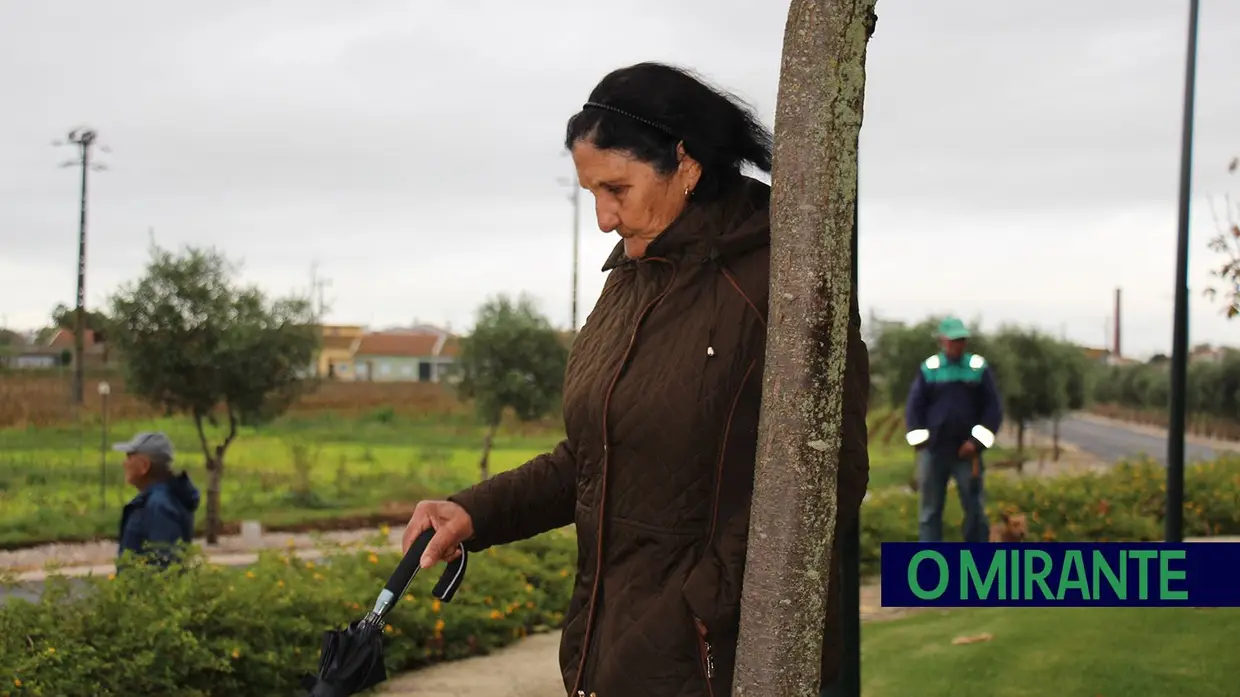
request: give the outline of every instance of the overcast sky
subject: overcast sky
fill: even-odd
[[[787,3],[728,0],[593,2],[254,0],[195,3],[164,0],[0,0],[0,320],[19,328],[39,327],[57,302],[72,304],[75,291],[78,172],[58,166],[73,153],[50,143],[81,123],[98,129],[108,171],[91,176],[87,305],[99,306],[117,285],[141,273],[151,230],[161,246],[212,245],[244,263],[244,277],[275,293],[306,292],[314,262],[328,280],[329,320],[380,327],[421,321],[467,328],[477,305],[495,292],[530,292],[557,325],[569,323],[572,208],[559,178],[572,174],[561,147],[563,126],[599,78],[615,67],[650,59],[686,65],[750,100],[772,122]],[[1115,287],[1124,288],[1124,353],[1164,352],[1170,345],[1186,0],[963,1],[878,0],[878,31],[871,42],[861,157],[860,304],[883,317],[916,320],[931,312],[954,312],[992,326],[1004,321],[1033,324],[1084,343],[1102,344]],[[1240,187],[1225,165],[1240,149],[1240,1],[1203,0],[1200,36],[1190,282],[1193,342],[1235,343],[1240,324],[1228,324],[1201,292],[1209,281],[1210,200]],[[582,319],[603,285],[601,265],[616,239],[598,232],[588,194],[583,198],[581,270]]]

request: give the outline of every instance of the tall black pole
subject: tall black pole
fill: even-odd
[[[85,131],[80,136],[79,142],[81,151],[81,171],[77,289],[75,315],[74,343],[75,347],[74,364],[73,393],[74,404],[81,405],[84,401],[85,300],[86,229],[87,213],[87,191],[89,167],[90,146],[96,135],[91,131]]]
[[[67,142],[80,148],[78,161],[66,163],[66,166],[79,166],[81,170],[79,212],[78,258],[77,271],[77,290],[74,319],[74,370],[71,391],[73,404],[80,407],[84,402],[85,303],[86,236],[88,176],[92,167],[97,167],[91,163],[91,148],[97,138],[97,133],[90,129],[83,128],[70,131]]]
[[[1190,0],[1181,147],[1174,323],[1171,364],[1165,526],[1165,541],[1174,543],[1183,541],[1183,508],[1186,408],[1186,388],[1189,320],[1188,315],[1188,260],[1191,175],[1199,0]]]

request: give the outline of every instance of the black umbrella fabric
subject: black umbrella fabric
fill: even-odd
[[[369,689],[387,679],[384,665],[382,631],[384,619],[403,595],[420,568],[420,559],[434,534],[434,530],[427,530],[415,540],[380,594],[372,610],[364,617],[351,623],[346,628],[325,632],[318,676],[305,676],[302,682],[308,697],[347,697]],[[442,602],[450,602],[465,578],[467,554],[462,544],[459,550],[459,556],[448,565],[431,593]]]

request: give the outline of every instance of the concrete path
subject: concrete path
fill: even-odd
[[[561,697],[566,691],[561,680],[558,660],[559,632],[532,636],[489,655],[436,665],[422,670],[397,676],[380,689],[379,693],[395,697]]]
[[[490,655],[441,664],[395,677],[379,691],[383,694],[404,697],[561,697],[565,693],[560,677],[558,660],[559,632],[531,636]],[[895,619],[921,610],[882,607],[879,585],[864,585],[861,592],[861,612],[863,621],[870,622]]]

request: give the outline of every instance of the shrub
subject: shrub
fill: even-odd
[[[1143,460],[1118,464],[1106,471],[1043,478],[1021,477],[991,477],[986,481],[987,509],[992,522],[1002,510],[1027,514],[1031,541],[1155,541],[1162,540],[1166,489],[1166,470],[1154,461]],[[1186,536],[1240,535],[1240,456],[1232,455],[1186,468],[1184,529]],[[861,509],[863,574],[878,572],[881,542],[917,541],[918,495],[904,490],[892,489],[872,493]],[[944,517],[944,535],[947,540],[960,540],[960,512],[949,493],[950,506]]]
[[[293,694],[301,674],[315,671],[323,631],[362,616],[397,563],[396,555],[364,547],[336,552],[319,561],[307,561],[292,553],[266,555],[250,569],[215,568],[192,556],[179,573],[161,574],[137,568],[111,580],[93,579],[76,588],[64,579],[52,579],[38,604],[11,600],[0,612],[0,696],[68,697],[173,694],[195,697]],[[490,651],[528,633],[559,625],[571,591],[576,548],[572,530],[561,530],[485,553],[470,564],[466,582],[452,604],[442,605],[427,596],[432,580],[421,577],[390,616],[386,661],[390,672]],[[1031,539],[1067,541],[1145,541],[1161,539],[1166,470],[1150,460],[1120,464],[1107,471],[1050,478],[993,477],[987,482],[989,512],[993,519],[1002,509],[1028,514]],[[1188,467],[1185,490],[1185,531],[1192,536],[1240,534],[1240,455]],[[917,496],[895,488],[874,492],[862,508],[862,573],[878,570],[881,542],[917,540]],[[953,499],[943,525],[946,538],[959,540],[959,511]]]
[[[39,603],[11,600],[0,611],[0,695],[36,695],[62,697],[123,695],[262,696],[293,694],[302,675],[316,670],[323,632],[364,615],[398,561],[396,554],[364,547],[337,551],[315,562],[290,553],[266,553],[255,566],[240,569],[208,565],[192,554],[176,572],[162,574],[146,568],[128,569],[117,577],[88,579],[79,587],[63,578],[51,578]],[[467,579],[451,604],[442,604],[428,595],[433,580],[420,576],[388,618],[386,662],[390,672],[486,652],[531,632],[558,625],[569,600],[575,542],[571,531],[555,531],[529,541],[486,551],[470,564]]]

